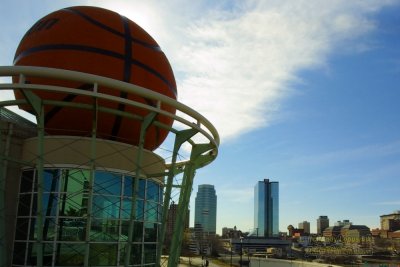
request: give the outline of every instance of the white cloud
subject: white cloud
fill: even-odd
[[[374,29],[375,25],[368,15],[389,2],[364,2],[332,1],[328,3],[317,1],[259,1],[254,1],[233,8],[229,11],[223,10],[214,10],[193,21],[182,21],[173,27],[179,35],[173,37],[177,39],[170,43],[176,46],[167,45],[167,52],[178,75],[179,100],[206,116],[217,127],[223,141],[235,138],[254,129],[267,126],[278,116],[280,101],[291,93],[290,84],[299,80],[296,75],[299,71],[324,65],[328,56],[345,43],[356,50],[363,46],[354,41]]]
[[[339,50],[358,52],[367,50],[369,43],[360,41],[377,26],[372,15],[383,7],[398,2],[387,0],[364,1],[360,0],[350,1],[343,0],[325,1],[310,0],[288,1],[263,1],[259,0],[239,1],[204,2],[196,3],[179,0],[164,2],[150,0],[145,2],[136,0],[106,1],[91,0],[82,2],[111,9],[128,17],[139,24],[157,40],[170,60],[178,82],[179,100],[199,112],[211,121],[220,133],[223,142],[236,138],[245,133],[261,127],[266,127],[279,117],[280,102],[291,94],[293,83],[301,81],[298,75],[299,71],[324,66],[329,55]]]

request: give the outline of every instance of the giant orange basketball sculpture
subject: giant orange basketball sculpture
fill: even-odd
[[[177,95],[175,79],[170,65],[166,57],[156,42],[149,34],[136,24],[128,19],[114,12],[101,8],[85,6],[79,6],[62,9],[52,13],[39,20],[24,36],[17,49],[14,60],[14,65],[49,67],[77,71],[99,75],[138,85],[176,99]],[[90,110],[85,111],[67,107],[45,106],[45,125],[47,133],[58,135],[67,135],[90,136],[93,115]],[[97,137],[137,145],[139,141],[140,121],[104,113],[99,113],[98,118]],[[145,139],[145,149],[154,150],[163,142],[169,131],[152,125],[147,131]],[[90,104],[92,100],[88,97],[66,94],[40,92],[36,93],[40,98],[49,100],[66,101]],[[63,86],[89,90],[93,86],[86,84],[73,84],[64,81],[50,80],[34,77],[27,77],[25,81],[37,84],[46,84]],[[137,95],[122,92],[108,88],[98,88],[98,92],[132,100],[155,106],[152,100],[145,99]],[[100,100],[99,105],[109,108],[128,112],[142,116],[146,116],[146,111],[110,101]],[[159,115],[155,119],[166,125],[172,125],[172,118]],[[163,105],[161,109],[174,113],[176,109]],[[17,89],[15,95],[17,99],[23,96]],[[28,106],[23,106],[26,111],[31,112]]]

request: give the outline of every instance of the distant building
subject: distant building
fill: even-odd
[[[342,220],[344,221],[339,221],[335,222],[334,226],[335,225],[336,226],[340,226],[353,225],[351,224],[353,223],[348,220]]]
[[[360,243],[365,242],[366,238],[371,236],[371,231],[367,226],[363,225],[356,225],[348,224],[343,226],[331,226],[327,228],[323,231],[323,235],[326,241],[332,243],[338,242],[349,243]]]
[[[322,234],[325,238],[327,238],[332,241],[333,239],[337,239],[340,236],[341,226],[332,226],[325,228]],[[332,239],[329,239],[330,238]]]
[[[244,235],[243,234],[242,231],[239,230],[238,231],[236,226],[233,227],[235,228],[230,228],[224,227],[222,230],[222,238],[239,238]]]
[[[279,236],[279,182],[270,182],[269,179],[265,179],[262,181],[260,181],[256,184],[254,194],[254,227],[256,230],[256,236],[265,237],[275,237]]]
[[[400,238],[400,211],[396,211],[390,214],[380,216],[380,220],[381,228],[379,229],[373,229],[371,232],[374,237],[387,238]]]
[[[381,215],[380,218],[381,230],[390,231],[395,231],[400,230],[400,211],[395,211],[394,213],[385,215]]]
[[[296,228],[294,226],[290,225],[286,228],[288,229],[288,236],[294,238],[301,237],[299,236],[304,236],[304,229]]]
[[[171,240],[173,235],[176,223],[176,218],[178,209],[178,205],[173,202],[172,202],[169,208],[168,212],[168,216],[166,224],[167,224],[166,229],[166,241],[167,241]],[[188,211],[184,222],[184,226],[185,232],[189,227],[189,223],[190,211]]]
[[[325,229],[329,227],[329,220],[328,216],[319,216],[319,218],[317,220],[317,234],[322,235]]]
[[[252,253],[266,253],[271,252],[274,254],[274,250],[280,254],[285,253],[288,251],[291,244],[291,240],[285,240],[277,238],[247,237],[243,237],[245,238],[230,239],[230,245],[233,251],[240,254],[240,251],[248,251]],[[282,255],[275,255],[277,256],[284,256]]]
[[[341,234],[342,239],[344,243],[365,243],[367,240],[370,241],[372,240],[366,238],[371,237],[371,233],[370,228],[364,225],[346,225],[342,227],[340,232]]]
[[[216,231],[216,226],[217,204],[217,197],[215,189],[213,185],[204,184],[198,186],[198,191],[195,200],[195,213],[194,224],[195,228],[199,228],[200,225],[203,231],[208,234],[215,235]]]
[[[303,233],[306,234],[310,234],[310,222],[306,221],[304,221],[300,223],[299,222],[298,227],[299,229],[303,229]]]

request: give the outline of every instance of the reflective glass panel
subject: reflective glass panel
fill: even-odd
[[[43,193],[42,196],[42,214],[45,216],[56,216],[57,209],[58,199],[56,196],[56,193]],[[32,215],[35,216],[37,215],[37,199],[38,195],[36,192],[33,196],[32,205]]]
[[[113,173],[97,171],[95,175],[94,186],[94,194],[112,195],[116,195],[120,196],[121,192],[121,176]]]
[[[44,243],[43,246],[43,259],[42,257],[43,262],[43,266],[51,266],[52,262],[53,244],[51,243]],[[28,248],[28,253],[27,262],[29,266],[36,266],[37,262],[37,244],[35,243],[29,243]]]
[[[133,233],[133,242],[140,242],[142,241],[143,231],[143,222],[134,222]],[[125,241],[125,239],[128,240],[129,226],[129,221],[122,221],[121,234],[121,240]]]
[[[142,264],[141,263],[142,247],[142,245],[141,244],[137,245],[138,244],[133,244],[135,245],[132,245],[131,257],[130,262],[131,260],[131,264],[138,265]]]
[[[158,221],[158,204],[153,202],[146,202],[145,219],[147,221],[155,222]]]
[[[90,266],[115,266],[117,262],[118,248],[119,247],[115,244],[91,244],[90,247],[90,256],[89,263],[90,261]]]
[[[55,169],[44,170],[44,175],[43,180],[44,178],[44,184],[43,191],[46,192],[54,192],[58,190],[59,172],[59,170]]]
[[[73,266],[83,266],[84,264],[85,245],[83,244],[82,244],[63,243],[58,245],[59,247],[57,253],[57,257],[56,259],[58,264],[56,265]]]
[[[87,212],[87,203],[88,195],[87,195],[89,184],[88,179],[89,175],[89,171],[85,170],[65,170],[61,183],[61,192],[66,192],[61,194],[60,195],[60,215],[65,216],[84,216]]]
[[[56,223],[55,218],[45,218],[43,230],[43,239],[46,240],[54,240],[54,238],[56,235]]]
[[[32,194],[21,194],[19,195],[18,212],[18,216],[28,216],[30,215],[30,211],[32,199]]]
[[[27,240],[28,235],[29,223],[30,220],[27,218],[18,218],[17,221],[16,227],[15,240]]]
[[[29,171],[24,171],[21,178],[20,191],[21,193],[28,192],[32,192],[33,178],[33,170],[27,170]]]
[[[15,246],[13,265],[36,265],[37,241],[38,226],[43,229],[43,266],[50,266],[54,262],[54,266],[82,266],[86,249],[86,241],[89,240],[90,253],[89,266],[108,266],[123,265],[124,261],[125,246],[124,242],[128,241],[132,199],[136,199],[135,208],[135,213],[132,232],[132,252],[130,256],[130,265],[143,266],[152,266],[156,258],[156,247],[160,216],[160,206],[162,190],[158,183],[143,179],[136,180],[138,192],[136,198],[132,198],[132,183],[136,182],[132,177],[101,171],[96,172],[93,182],[93,194],[90,199],[90,171],[82,169],[48,169],[44,171],[43,182],[43,193],[41,202],[43,218],[43,225],[37,226],[37,210],[38,202],[37,184],[35,185],[34,171],[24,171],[21,180],[14,246]],[[92,217],[88,217],[88,211],[91,211]],[[87,225],[88,218],[90,218],[91,225]],[[88,209],[88,202],[93,205]],[[143,242],[147,242],[144,248]]]
[[[133,191],[135,180],[133,177],[129,176],[125,176],[124,181],[124,196],[129,197],[131,197]],[[139,187],[138,198],[144,199],[145,195],[145,193],[146,181],[142,179],[139,179]]]
[[[65,241],[81,241],[85,240],[86,219],[80,218],[61,218],[59,219],[58,230],[58,240]]]
[[[90,234],[90,238],[91,240],[100,241],[118,241],[119,237],[119,221],[114,219],[95,219],[92,221],[92,225]]]
[[[124,179],[124,196],[128,197],[132,197],[132,194],[133,190],[132,192],[133,181],[134,181],[133,177],[129,176],[125,176]]]
[[[156,262],[156,258],[157,248],[155,244],[145,244],[144,247],[144,263],[154,263]]]
[[[119,218],[120,204],[120,198],[118,197],[103,196],[99,195],[94,195],[93,198],[93,203],[92,208],[93,216],[96,218]]]
[[[145,223],[144,226],[145,226],[144,231],[145,231],[144,240],[146,242],[156,242],[157,240],[157,236],[158,224],[154,223]]]
[[[144,199],[145,197],[145,191],[146,185],[146,181],[142,179],[139,179],[139,185],[138,198]]]
[[[48,217],[51,216],[56,216],[57,209],[58,203],[58,198],[57,193],[53,192],[51,193],[44,193],[43,195],[43,199],[42,203],[43,207],[43,215]]]
[[[148,181],[147,184],[147,200],[151,200],[157,202],[159,202],[160,198],[160,188],[158,184],[152,181]]]
[[[14,242],[13,259],[13,264],[20,265],[24,265],[25,261],[26,246],[27,246],[26,242]]]
[[[123,206],[121,210],[121,218],[125,219],[129,219],[130,217],[132,205],[131,206],[132,200],[130,199],[124,199],[123,202]],[[144,201],[142,200],[137,200],[136,213],[136,218],[137,220],[141,220],[145,219],[143,217],[144,211],[143,213],[144,207]]]

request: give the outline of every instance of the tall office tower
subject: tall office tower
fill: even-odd
[[[304,221],[300,223],[299,222],[298,227],[299,229],[303,229],[303,233],[306,234],[310,234],[310,222],[306,221]]]
[[[254,211],[254,226],[256,230],[257,236],[272,237],[279,235],[279,182],[270,182],[269,179],[264,179],[263,181],[259,181],[255,186]]]
[[[317,234],[322,234],[325,229],[329,227],[329,220],[328,216],[319,216],[319,218],[317,220]]]
[[[202,227],[204,233],[212,234],[216,234],[216,224],[217,202],[217,198],[215,190],[213,185],[204,184],[198,186],[198,191],[195,200],[195,212],[194,225],[198,225]]]

